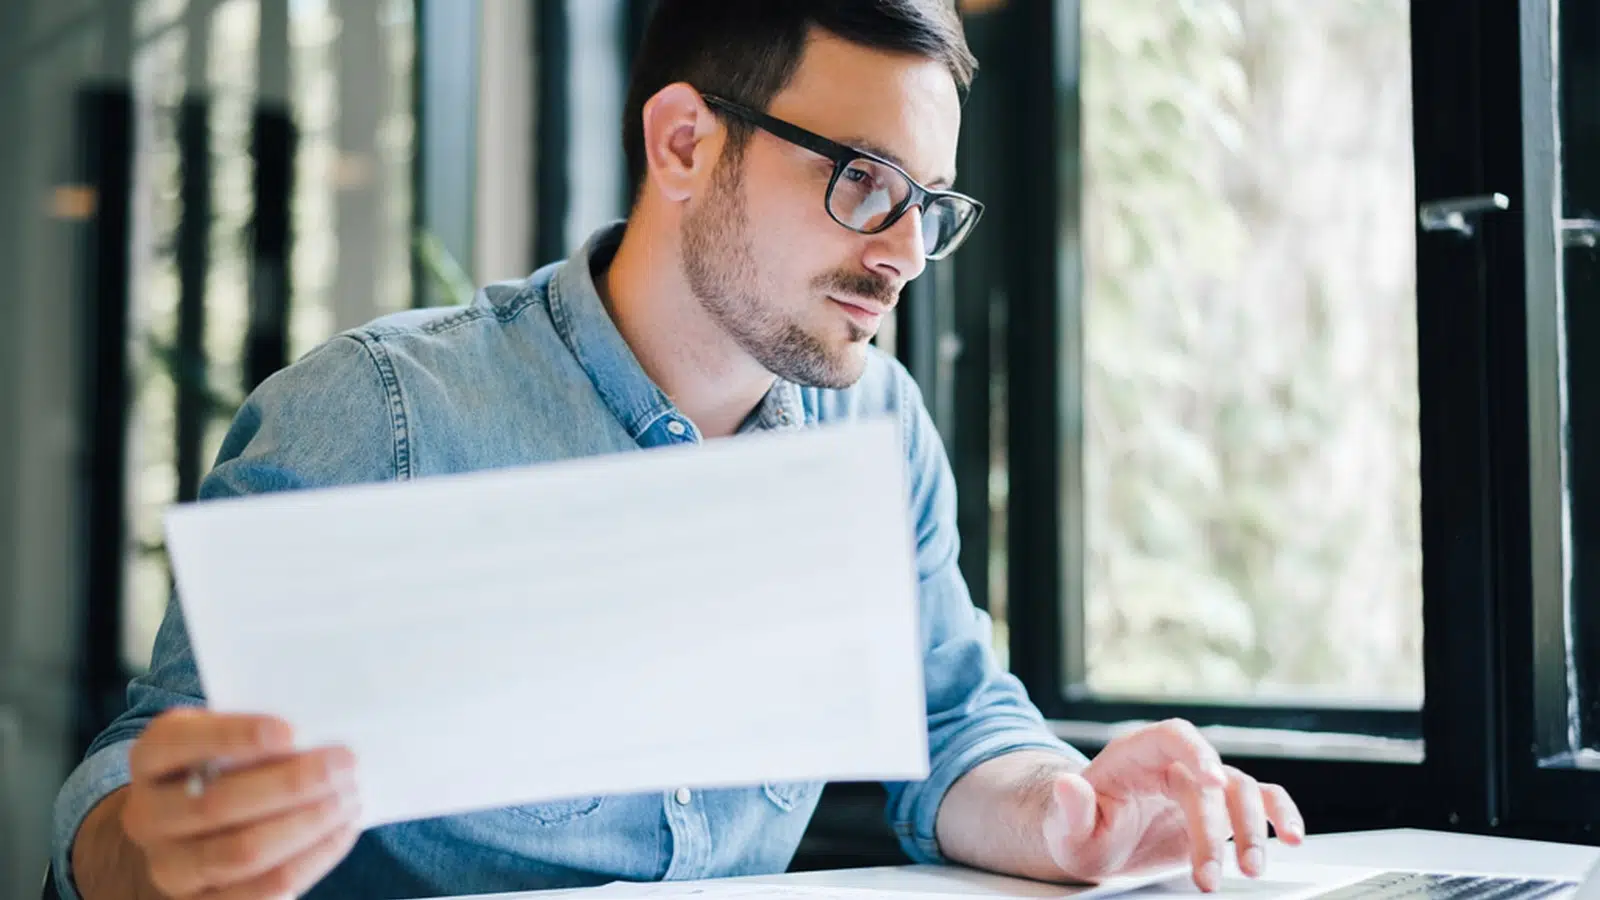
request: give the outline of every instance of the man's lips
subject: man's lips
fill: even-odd
[[[890,305],[854,297],[834,295],[829,295],[829,299],[842,307],[857,320],[875,324],[892,308]]]

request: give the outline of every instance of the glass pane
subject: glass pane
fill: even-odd
[[[124,660],[134,670],[145,668],[168,597],[170,578],[162,547],[161,512],[179,497],[179,325],[182,288],[176,247],[186,214],[180,132],[184,108],[196,109],[204,124],[203,177],[209,185],[206,220],[203,257],[203,330],[197,350],[204,363],[188,372],[208,397],[198,452],[202,472],[210,467],[229,421],[243,398],[252,265],[249,232],[256,209],[252,132],[259,113],[281,111],[283,98],[262,98],[260,79],[262,3],[258,0],[191,3],[184,0],[146,0],[138,7],[132,81],[137,111],[132,247],[133,309],[130,340],[134,385],[129,452],[130,533],[122,642]],[[288,46],[264,50],[287,59],[289,78],[288,112],[296,131],[291,228],[289,355],[292,360],[338,331],[411,305],[413,5],[405,0],[297,0],[289,6]]]
[[[590,0],[566,4],[568,35],[572,56],[568,95],[572,110],[581,111],[569,118],[570,140],[566,170],[570,204],[566,217],[566,253],[577,250],[596,228],[627,215],[628,200],[622,174],[625,170],[616,124],[622,120],[627,64],[616,36],[622,33],[627,5],[619,0]]]
[[[299,136],[294,209],[295,255],[291,359],[302,355],[334,333],[411,306],[410,263],[412,128],[411,76],[413,51],[412,3],[389,0],[301,0],[291,5],[291,28],[293,109]]]
[[[180,277],[173,251],[181,218],[178,131],[181,104],[187,90],[189,30],[182,27],[183,3],[149,2],[140,5],[140,17],[157,21],[162,27],[148,29],[133,52],[132,88],[135,103],[133,204],[130,255],[131,298],[129,351],[132,389],[128,445],[128,553],[125,569],[122,649],[124,661],[132,668],[145,669],[168,594],[169,574],[162,548],[161,513],[177,497],[176,390],[169,354],[176,343]]]
[[[1420,505],[1409,23],[1407,0],[1306,3],[1295,0],[1085,0],[1082,4],[1085,281],[1084,511],[1087,571],[1082,572],[1088,688],[1098,694],[1174,700],[1262,700],[1417,707],[1422,698]]]

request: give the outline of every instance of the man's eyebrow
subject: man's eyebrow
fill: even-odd
[[[869,139],[861,138],[850,138],[837,142],[844,145],[872,154],[890,162],[909,172],[909,167],[897,154],[885,147]],[[926,187],[933,189],[946,189],[955,182],[955,172],[951,171],[948,175],[941,176],[925,183]]]

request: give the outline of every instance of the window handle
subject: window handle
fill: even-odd
[[[1565,219],[1560,222],[1560,230],[1562,234],[1564,245],[1569,248],[1594,248],[1600,245],[1600,220],[1594,219]]]
[[[1493,194],[1453,198],[1426,202],[1419,207],[1419,219],[1422,229],[1430,232],[1453,231],[1464,237],[1471,237],[1475,234],[1476,219],[1484,213],[1508,210],[1510,198],[1500,193]]]

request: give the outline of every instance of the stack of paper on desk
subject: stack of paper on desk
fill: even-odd
[[[980,897],[1031,900],[1104,900],[1174,879],[1170,870],[1162,873],[1108,878],[1097,884],[1061,885],[997,878],[987,885],[967,886],[955,880],[945,884],[900,884],[884,887],[844,887],[831,884],[808,884],[803,882],[761,883],[731,879],[643,884],[615,883],[581,891],[562,892],[565,900],[964,900]],[[483,900],[537,900],[541,895],[535,892],[510,895],[493,895]],[[443,900],[467,900],[459,897]]]
[[[200,674],[212,709],[277,714],[293,724],[300,747],[342,742],[356,752],[365,825],[574,796],[777,781],[927,777],[928,757],[915,579],[901,439],[893,422],[877,421],[507,470],[206,502],[172,509],[167,518],[168,545]]]

